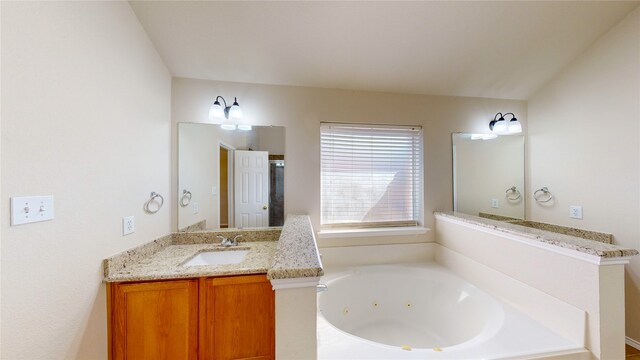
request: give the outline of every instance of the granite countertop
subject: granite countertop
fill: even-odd
[[[189,278],[249,274],[267,273],[273,259],[277,242],[273,241],[262,241],[258,242],[242,242],[237,246],[227,247],[211,244],[168,245],[155,253],[136,262],[124,268],[105,276],[105,281],[110,282]],[[232,251],[234,250],[249,250],[244,261],[236,264],[214,265],[185,266],[181,265],[203,251]]]
[[[317,277],[323,274],[322,266],[310,221],[306,215],[288,215],[283,228],[265,228],[240,230],[234,229],[226,229],[218,231],[180,232],[167,235],[104,260],[104,282],[120,282],[236,275],[255,274],[266,273],[269,279]],[[249,250],[245,259],[237,264],[185,266],[181,265],[203,251],[231,251],[233,250]],[[238,246],[220,247],[217,235],[232,237],[236,235],[243,235],[239,240]]]
[[[503,221],[494,220],[466,214],[451,211],[443,212],[435,211],[435,215],[458,220],[510,234],[522,236],[534,240],[564,248],[604,258],[628,257],[640,254],[636,249],[626,248],[602,242],[544,230],[520,225]]]
[[[323,269],[318,250],[313,229],[308,216],[298,215],[289,215],[283,229],[280,237],[272,266],[268,273],[268,279],[279,279],[307,277],[318,277],[324,275]]]

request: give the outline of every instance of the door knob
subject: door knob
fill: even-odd
[[[267,205],[263,205],[262,209],[265,210],[269,209],[268,208],[268,206]]]

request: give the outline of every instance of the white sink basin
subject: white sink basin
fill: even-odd
[[[225,250],[223,251],[209,251],[200,253],[188,261],[183,264],[183,266],[192,266],[213,265],[236,264],[243,261],[250,250]]]

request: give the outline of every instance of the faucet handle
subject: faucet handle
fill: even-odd
[[[216,235],[217,238],[221,239],[221,241],[220,245],[223,246],[229,246],[231,242],[232,241],[224,236],[220,235]]]
[[[243,235],[241,234],[239,234],[235,236],[233,238],[234,243],[235,242],[237,242],[237,239],[241,237],[243,237]]]

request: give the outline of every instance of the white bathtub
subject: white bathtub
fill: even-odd
[[[338,270],[325,275],[321,282],[327,285],[328,290],[318,294],[318,359],[499,359],[584,350],[579,346],[574,344],[460,278],[442,266],[431,264],[420,264],[363,266]]]

